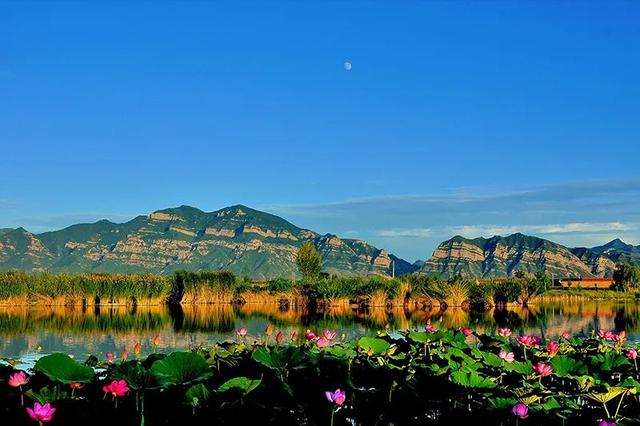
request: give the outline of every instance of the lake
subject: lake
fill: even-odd
[[[408,311],[402,308],[358,310],[350,307],[333,308],[324,312],[310,312],[306,309],[295,307],[287,309],[274,305],[248,304],[242,306],[222,305],[201,305],[170,308],[166,306],[110,307],[97,308],[24,306],[20,307],[0,307],[0,355],[4,357],[23,357],[36,353],[40,347],[43,353],[66,352],[83,359],[89,354],[120,353],[126,347],[130,353],[136,341],[141,343],[143,352],[153,351],[152,340],[158,334],[160,338],[159,351],[183,350],[201,344],[206,345],[235,338],[235,329],[246,325],[250,336],[262,335],[269,322],[288,336],[295,330],[301,337],[308,328],[315,331],[326,329],[334,330],[349,337],[372,334],[387,327],[392,330],[423,326],[429,318],[436,328],[454,328],[465,327],[484,332],[492,332],[498,327],[511,327],[515,332],[554,338],[566,331],[572,334],[587,333],[600,328],[626,330],[631,341],[640,341],[640,305],[633,302],[595,301],[547,302],[524,308],[468,312],[459,308]]]

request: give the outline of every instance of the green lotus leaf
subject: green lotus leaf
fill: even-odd
[[[194,407],[200,407],[206,404],[209,399],[210,399],[211,393],[203,383],[199,383],[190,387],[185,394],[185,398],[188,404]]]
[[[369,337],[361,337],[358,342],[358,346],[362,352],[368,355],[380,355],[385,353],[391,347],[390,343],[382,339],[375,338]]]
[[[226,392],[232,390],[237,390],[241,391],[245,396],[254,390],[261,384],[262,380],[258,379],[253,380],[246,377],[237,377],[229,380],[220,386],[218,387],[217,391],[221,393]]]
[[[551,359],[550,364],[553,369],[554,374],[560,377],[566,376],[570,373],[581,373],[586,372],[586,368],[585,364],[581,362],[566,356],[556,356]]]
[[[94,370],[90,367],[80,364],[65,354],[61,353],[56,353],[44,356],[37,361],[33,369],[46,375],[49,379],[60,382],[64,384],[79,383],[88,383],[92,381],[95,375]]]
[[[156,361],[151,367],[150,372],[159,384],[164,387],[175,385],[185,385],[204,380],[212,376],[213,372],[210,367],[202,356],[191,352],[175,352],[163,359]]]
[[[454,371],[451,376],[454,383],[467,387],[478,388],[492,388],[496,387],[496,383],[492,379],[485,377],[474,371],[467,372],[460,370],[458,371]]]
[[[157,387],[157,383],[153,375],[148,370],[144,368],[142,364],[135,360],[124,362],[116,366],[111,373],[111,377],[115,380],[125,380],[131,389],[142,391],[140,390],[151,389]]]

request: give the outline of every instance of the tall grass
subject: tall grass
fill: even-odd
[[[122,305],[131,304],[156,304],[164,302],[172,286],[171,277],[146,274],[99,274],[95,273],[81,274],[52,274],[48,273],[32,274],[24,272],[10,271],[0,273],[0,304],[22,304],[33,303],[47,305],[106,304]]]
[[[202,272],[178,271],[173,275],[173,285],[171,292],[170,301],[182,304],[211,303],[232,303],[238,297],[238,291],[240,287],[239,282],[234,274],[226,271]]]

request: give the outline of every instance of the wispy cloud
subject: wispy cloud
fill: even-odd
[[[447,229],[450,233],[470,237],[502,235],[512,234],[517,232],[524,233],[544,234],[548,235],[553,234],[584,233],[608,233],[614,231],[626,231],[638,229],[638,225],[618,222],[592,223],[583,222],[578,223],[555,224],[533,225],[512,225],[508,226],[492,225],[465,225],[449,227]]]
[[[341,233],[349,229],[353,236],[366,239],[397,254],[410,258],[427,258],[439,242],[456,234],[474,237],[481,236],[503,235],[519,232],[542,236],[567,245],[578,244],[583,245],[604,243],[612,235],[632,242],[640,240],[640,177],[633,178],[593,180],[512,188],[500,186],[466,187],[453,188],[439,193],[411,194],[392,194],[355,198],[324,203],[262,206],[266,211],[283,216],[297,225],[325,232]]]
[[[378,231],[377,235],[381,237],[394,238],[401,238],[405,237],[416,238],[422,238],[430,236],[432,231],[428,228],[412,228],[408,229],[396,229],[384,230]]]
[[[404,237],[413,238],[423,238],[427,237],[431,235],[431,229],[427,228],[412,228],[406,229],[399,228],[395,229],[386,229],[378,232],[379,237],[394,238],[406,238]]]

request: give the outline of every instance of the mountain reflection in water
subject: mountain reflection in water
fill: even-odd
[[[202,344],[209,345],[217,341],[235,339],[234,331],[241,326],[247,326],[251,337],[262,335],[268,322],[288,336],[295,330],[301,337],[307,329],[317,330],[330,329],[350,337],[374,333],[387,327],[392,330],[421,327],[430,319],[436,328],[444,329],[465,327],[483,332],[493,333],[497,327],[509,327],[519,334],[524,333],[553,338],[565,331],[572,333],[589,333],[600,328],[626,330],[631,340],[640,340],[639,304],[608,301],[581,301],[577,302],[549,302],[506,310],[468,311],[458,308],[423,310],[408,310],[401,307],[360,309],[342,306],[315,312],[302,307],[255,304],[236,306],[220,304],[175,307],[161,306],[67,307],[63,306],[49,307],[36,306],[0,307],[0,355],[6,357],[34,353],[39,346],[45,352],[67,352],[83,358],[88,354],[120,353],[126,347],[130,352],[136,342],[141,342],[143,352],[151,352],[153,336],[160,335],[160,351],[182,350]]]

